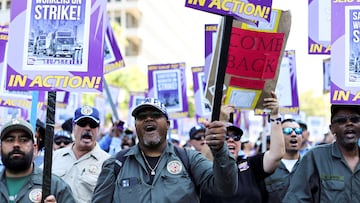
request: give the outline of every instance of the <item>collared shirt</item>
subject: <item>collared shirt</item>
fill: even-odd
[[[271,203],[280,203],[285,195],[290,184],[292,176],[293,176],[299,164],[300,158],[299,158],[292,169],[292,171],[288,171],[288,170],[283,162],[281,161],[279,166],[272,175],[266,178],[265,181],[266,190],[268,191],[268,202]]]
[[[346,202],[360,202],[360,195],[359,191],[360,185],[360,163],[358,163],[353,173],[350,168],[349,168],[343,156],[337,143],[335,142],[331,144],[320,145],[307,152],[301,160],[298,167],[293,176],[287,192],[283,200],[284,203],[308,202],[316,202],[314,203],[323,202],[329,203]]]
[[[196,192],[196,185],[201,185],[201,189],[211,193],[226,195],[230,195],[234,194],[237,188],[237,169],[235,159],[229,152],[226,144],[217,152],[214,155],[214,164],[197,151],[191,150],[186,150],[189,160],[192,175],[194,182],[192,180],[180,159],[176,154],[172,142],[168,144],[161,156],[159,164],[156,169],[153,182],[149,185],[150,176],[140,152],[138,145],[133,146],[124,156],[125,160],[117,177],[114,176],[114,166],[115,158],[113,157],[105,162],[94,193],[93,199],[93,203],[111,202],[118,203],[137,203],[141,202],[152,203],[172,203],[189,202],[194,203],[199,202],[199,198]]]
[[[69,184],[73,192],[73,195],[77,202],[80,203],[90,202],[98,177],[100,173],[103,162],[111,156],[96,145],[93,150],[85,154],[77,160],[72,148],[73,144],[72,146],[63,148],[58,150],[54,151],[53,157],[52,172],[59,176]]]
[[[20,190],[15,199],[14,202],[21,203],[29,203],[36,202],[36,200],[39,200],[42,188],[42,182],[43,174],[41,169],[34,167],[31,176]],[[71,188],[59,177],[55,175],[52,175],[51,182],[51,189],[50,193],[55,196],[56,200],[60,203],[64,202],[69,203],[76,203],[72,195]],[[9,202],[9,196],[6,184],[5,169],[3,168],[0,173],[1,180],[0,181],[0,202]]]

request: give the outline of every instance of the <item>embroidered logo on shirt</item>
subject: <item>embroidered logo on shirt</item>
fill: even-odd
[[[40,203],[41,201],[42,190],[39,188],[38,188],[31,190],[29,193],[29,198],[31,202],[36,203]]]
[[[179,174],[182,170],[182,163],[181,165],[180,161],[176,160],[172,160],[174,161],[170,161],[167,165],[167,169],[169,173],[174,174]]]
[[[90,165],[89,165],[88,169],[89,173],[93,175],[97,175],[99,172],[99,170],[97,166],[92,164]]]
[[[240,172],[247,170],[249,167],[248,163],[246,162],[242,162],[244,163],[240,163],[238,166],[238,167],[240,170]]]

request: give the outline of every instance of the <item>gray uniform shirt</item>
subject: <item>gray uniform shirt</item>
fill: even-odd
[[[315,202],[328,203],[332,202],[336,203],[341,202],[360,202],[360,194],[359,190],[360,186],[360,164],[358,163],[353,173],[347,165],[345,160],[336,142],[335,143],[318,146],[307,152],[301,160],[298,167],[293,176],[287,192],[283,200],[284,203],[309,202]]]
[[[267,192],[268,192],[268,202],[271,203],[280,203],[285,195],[290,184],[292,176],[293,176],[299,164],[300,159],[298,159],[293,168],[291,172],[289,172],[284,163],[281,161],[279,166],[272,175],[271,175],[264,180]]]
[[[67,147],[59,149],[54,152],[53,157],[52,172],[57,175],[61,177],[65,182],[69,184],[73,192],[73,195],[77,203],[84,203],[91,202],[91,198],[99,175],[101,171],[101,167],[104,161],[110,157],[110,155],[104,151],[96,144],[95,148],[78,159],[77,160],[73,152],[72,147]]]
[[[20,203],[32,203],[37,201],[40,196],[42,187],[42,178],[43,174],[41,169],[34,167],[33,171],[30,177],[24,185],[20,190],[15,199],[15,202]],[[54,195],[58,203],[75,203],[72,193],[71,189],[62,179],[55,175],[53,175],[51,179],[51,194]],[[1,180],[0,185],[0,202],[2,203],[9,202],[9,197],[8,190],[6,184],[5,170],[3,168],[0,173]]]
[[[148,184],[150,178],[140,151],[138,145],[131,148],[124,156],[126,157],[121,169],[117,177],[114,174],[114,166],[115,158],[113,157],[105,162],[96,187],[93,198],[93,203],[113,202],[116,203],[137,203],[141,202],[146,203],[178,203],[182,202],[187,203],[194,203],[199,202],[199,198],[196,192],[195,185],[200,185],[202,190],[215,194],[226,196],[233,195],[237,189],[237,166],[234,158],[228,151],[226,144],[214,155],[214,162],[209,161],[199,152],[192,150],[186,150],[189,160],[194,182],[191,179],[180,159],[176,154],[172,143],[169,142],[162,155],[152,184]]]

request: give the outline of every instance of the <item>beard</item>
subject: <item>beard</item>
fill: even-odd
[[[15,173],[19,173],[25,171],[30,168],[33,160],[33,157],[34,149],[30,149],[32,150],[28,153],[25,153],[17,149],[15,149],[7,154],[5,154],[2,150],[2,154],[1,159],[6,169],[11,171]],[[13,158],[10,157],[14,154],[16,153],[17,154],[21,154],[24,156],[21,158],[17,158],[19,157]]]
[[[147,139],[143,137],[143,145],[148,148],[156,148],[161,145],[161,137],[158,135],[155,139],[151,140],[147,140]]]

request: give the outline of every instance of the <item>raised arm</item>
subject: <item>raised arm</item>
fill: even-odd
[[[279,103],[276,96],[275,92],[271,92],[271,97],[269,98],[265,98],[264,101],[264,107],[271,110],[270,115],[271,134],[270,137],[270,148],[269,150],[265,152],[264,157],[263,163],[264,171],[268,173],[272,173],[279,165],[282,157],[284,156],[285,152],[285,145],[283,136],[282,131],[282,129],[279,111]]]

